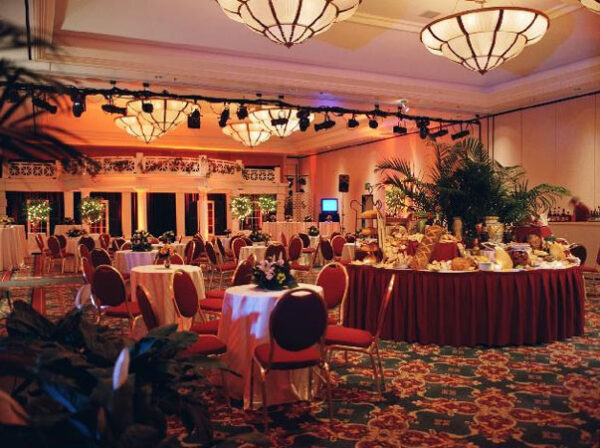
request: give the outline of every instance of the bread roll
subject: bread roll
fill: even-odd
[[[513,262],[511,258],[505,250],[499,247],[495,247],[495,258],[496,262],[500,265],[501,269],[513,269]]]
[[[410,269],[420,270],[425,269],[429,261],[429,259],[436,245],[444,232],[444,230],[441,226],[433,225],[428,227],[422,240],[418,247],[416,252],[410,265]]]

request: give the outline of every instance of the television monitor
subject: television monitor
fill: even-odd
[[[322,212],[338,212],[338,199],[332,198],[323,198],[325,199],[321,199],[321,208]]]

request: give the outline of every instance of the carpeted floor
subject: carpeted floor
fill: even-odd
[[[509,347],[500,349],[443,347],[389,342],[382,343],[387,389],[382,402],[374,391],[368,360],[358,355],[350,355],[348,365],[340,354],[333,361],[335,423],[327,425],[327,408],[320,402],[275,406],[270,409],[271,431],[266,441],[253,443],[236,441],[233,435],[261,432],[261,414],[244,412],[237,406],[230,411],[215,394],[212,405],[215,436],[224,440],[219,446],[248,448],[256,446],[299,447],[419,448],[484,447],[506,448],[529,447],[600,447],[600,282],[588,281],[588,300],[586,306],[586,336],[541,346]],[[56,317],[72,306],[73,297],[79,286],[74,278],[65,277],[65,282],[46,286],[9,288],[12,299],[31,300],[36,288],[42,288],[48,316]],[[173,421],[171,431],[185,438],[185,431]],[[18,278],[26,282],[33,272],[19,272]],[[117,321],[107,321],[117,330]]]

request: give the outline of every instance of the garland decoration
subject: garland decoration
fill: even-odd
[[[35,224],[45,220],[50,216],[51,208],[49,201],[44,199],[33,199],[28,201],[27,206],[27,220]]]
[[[263,195],[258,198],[258,203],[260,208],[263,213],[267,213],[276,211],[277,207],[277,202],[276,198],[271,195]]]
[[[105,204],[102,200],[98,198],[86,197],[81,200],[80,205],[81,218],[83,222],[90,225],[94,224],[98,222],[103,218],[105,210]]]
[[[242,196],[232,198],[231,207],[231,211],[234,218],[239,220],[243,220],[252,214],[253,210],[251,198]]]

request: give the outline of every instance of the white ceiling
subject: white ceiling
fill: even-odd
[[[378,102],[391,105],[401,98],[408,98],[415,110],[435,110],[453,116],[496,111],[596,89],[600,86],[600,16],[582,8],[577,0],[490,0],[487,5],[507,4],[539,9],[551,16],[551,28],[542,42],[528,48],[518,57],[484,76],[469,71],[443,58],[430,54],[419,41],[419,30],[431,19],[422,17],[423,13],[444,15],[477,6],[474,2],[462,0],[364,0],[355,16],[314,39],[290,49],[277,45],[226,17],[214,0],[32,0],[32,21],[36,31],[62,46],[65,55],[60,59],[43,52],[36,54],[37,67],[97,84],[113,78],[123,82],[149,80],[154,84],[184,91],[206,92],[233,91],[249,95],[259,91],[267,95],[282,94],[314,103],[372,104]],[[18,23],[24,24],[23,0],[2,0],[1,16]],[[336,138],[334,143],[313,143],[310,150],[341,143]],[[346,137],[343,143],[351,142],[353,137]]]

